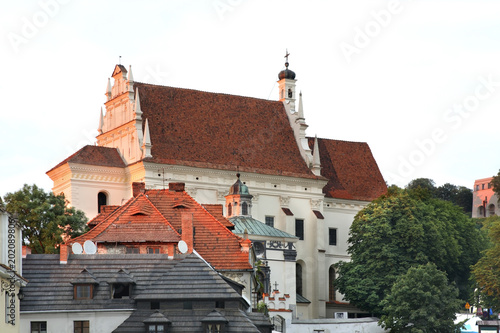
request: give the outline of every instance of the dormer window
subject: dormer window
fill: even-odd
[[[113,283],[112,286],[112,298],[115,299],[129,298],[130,296],[130,285],[127,283]]]
[[[145,325],[146,329],[145,333],[161,333],[168,332],[168,329],[171,324],[171,321],[163,315],[163,313],[158,310],[156,310],[150,317],[143,321]]]
[[[150,324],[149,323],[147,332],[150,333],[161,333],[165,332],[165,325],[163,324]]]
[[[225,327],[228,322],[228,321],[219,311],[215,310],[211,312],[204,318],[201,321],[203,325],[203,329],[205,333],[221,333],[225,332]]]
[[[223,332],[222,329],[222,324],[207,324],[207,330],[206,328],[205,332],[210,333],[219,333]]]
[[[75,284],[74,287],[74,299],[79,300],[88,299],[92,299],[93,297],[93,284]]]

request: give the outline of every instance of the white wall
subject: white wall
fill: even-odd
[[[360,319],[349,319],[345,320],[335,319],[320,319],[312,320],[294,321],[291,325],[287,326],[286,333],[317,333],[321,332],[328,333],[383,333],[387,331],[378,326],[376,318],[362,318]]]
[[[129,317],[132,311],[101,311],[97,312],[89,311],[85,311],[65,312],[62,311],[58,312],[45,312],[33,313],[21,312],[21,333],[30,332],[30,322],[43,321],[47,322],[47,333],[73,332],[73,321],[89,321],[90,327],[90,333],[107,333],[111,332],[115,329]]]

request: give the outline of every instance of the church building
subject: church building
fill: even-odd
[[[354,317],[358,311],[344,302],[334,288],[335,273],[334,264],[342,260],[348,260],[347,243],[349,228],[357,212],[386,191],[386,185],[368,145],[362,142],[349,142],[308,136],[302,97],[296,90],[296,75],[289,67],[287,58],[286,68],[278,73],[279,97],[277,101],[150,84],[136,81],[131,70],[116,64],[107,86],[105,107],[100,112],[96,146],[85,146],[47,172],[54,183],[53,193],[63,193],[73,206],[84,211],[92,219],[107,205],[122,205],[133,196],[133,182],[144,183],[147,190],[164,190],[169,182],[183,182],[186,190],[198,203],[225,205],[225,216],[242,213],[250,208],[255,219],[296,237],[296,272],[295,285],[281,285],[280,293],[293,294],[306,305],[296,312],[299,318],[332,318],[340,311]],[[236,172],[252,192],[251,208],[244,199],[240,205],[226,204],[228,190],[234,182]]]

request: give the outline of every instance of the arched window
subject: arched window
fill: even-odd
[[[104,192],[99,192],[97,197],[98,203],[98,213],[101,213],[101,206],[107,205],[107,194]]]
[[[296,263],[296,293],[299,295],[304,296],[303,291],[303,278],[302,265],[298,263]]]
[[[274,326],[274,330],[272,331],[283,332],[284,330],[284,326],[285,322],[284,318],[278,315],[272,317],[272,322]]]
[[[335,288],[334,284],[335,278],[335,270],[333,266],[330,266],[329,271],[328,285],[329,295],[329,301],[335,301]]]
[[[228,210],[227,214],[229,218],[230,217],[232,216],[232,206],[230,202],[228,205]]]
[[[245,202],[243,202],[241,206],[242,208],[241,207],[242,211],[242,215],[248,215],[248,204]]]
[[[488,215],[490,216],[494,216],[495,214],[495,206],[494,204],[490,204],[488,207]]]

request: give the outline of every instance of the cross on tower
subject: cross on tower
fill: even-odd
[[[288,57],[290,54],[286,48],[286,55],[285,56],[287,64],[288,62]]]
[[[274,286],[274,290],[277,291],[278,290],[278,286],[277,281],[275,281]]]

